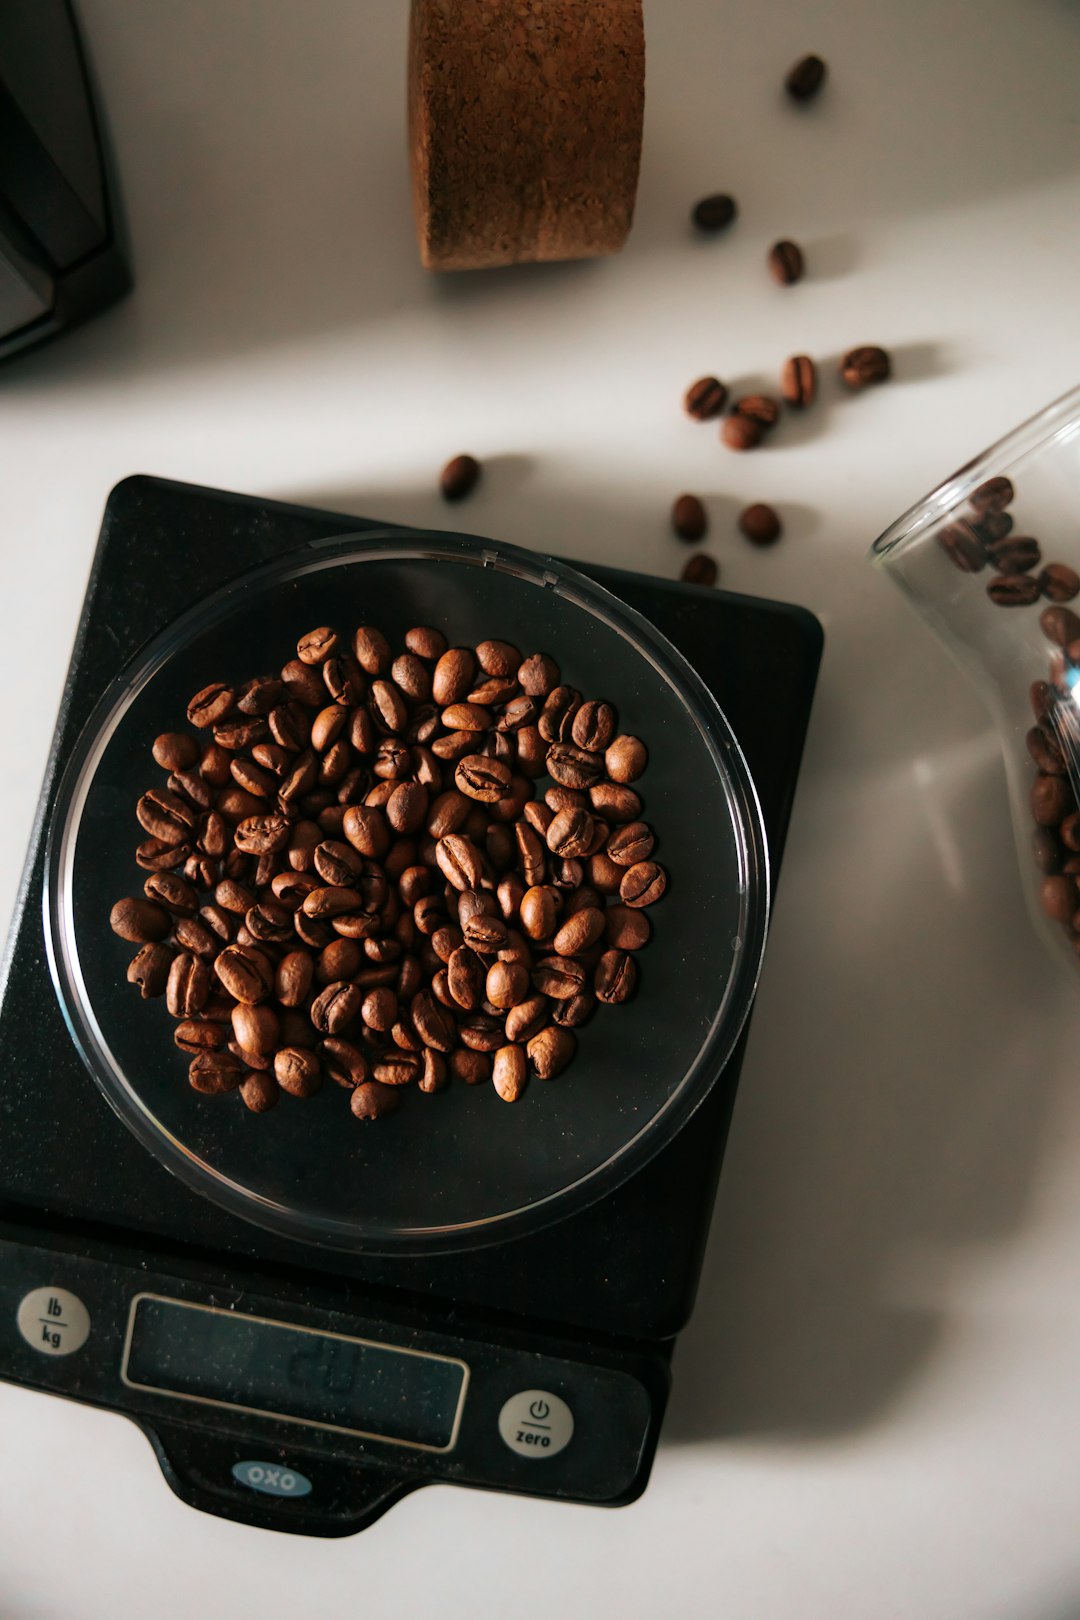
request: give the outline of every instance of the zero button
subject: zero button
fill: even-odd
[[[529,1389],[510,1397],[501,1408],[498,1423],[500,1435],[509,1448],[519,1456],[535,1459],[551,1457],[562,1451],[571,1441],[574,1431],[574,1420],[571,1408],[557,1395],[545,1390]]]

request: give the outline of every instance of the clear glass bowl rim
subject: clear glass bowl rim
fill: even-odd
[[[1050,444],[1080,428],[1080,386],[1079,384],[1003,436],[945,480],[892,523],[873,543],[870,554],[874,562],[887,562],[899,550],[920,539],[972,493],[986,478],[1008,471],[1032,454],[1045,450]]]

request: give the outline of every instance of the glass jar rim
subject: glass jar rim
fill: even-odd
[[[870,552],[872,561],[882,562],[923,535],[970,495],[987,477],[1012,469],[1021,461],[1052,443],[1080,431],[1080,386],[1079,384],[993,443],[947,478],[895,520],[873,543]]]

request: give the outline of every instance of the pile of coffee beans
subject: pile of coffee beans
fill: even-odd
[[[1069,773],[1066,749],[1073,754],[1080,744],[1080,733],[1074,736],[1072,684],[1080,670],[1080,617],[1064,604],[1080,594],[1080,574],[1064,563],[1043,563],[1039,540],[1015,532],[1015,522],[1008,508],[1016,501],[1012,480],[1000,475],[983,482],[971,495],[968,511],[936,531],[939,545],[957,570],[970,575],[993,570],[985,591],[992,604],[1010,608],[1046,603],[1039,616],[1040,629],[1056,650],[1050,657],[1047,679],[1036,680],[1029,689],[1034,723],[1026,734],[1026,745],[1036,770],[1029,797],[1034,825],[1033,856],[1042,877],[1040,896],[1046,915],[1063,925],[1080,955],[1080,815]]]
[[[126,975],[145,997],[164,997],[195,1090],[209,1095],[236,1090],[254,1113],[272,1108],[282,1091],[306,1098],[327,1078],[349,1090],[356,1117],[375,1119],[397,1107],[403,1086],[434,1094],[453,1078],[471,1085],[489,1081],[507,1102],[520,1097],[530,1072],[545,1080],[560,1074],[575,1053],[575,1035],[599,1004],[617,1005],[634,994],[638,976],[636,955],[652,932],[644,910],[663,895],[667,882],[635,783],[647,765],[644,742],[619,731],[615,708],[566,684],[554,659],[494,640],[452,647],[441,630],[415,626],[396,653],[379,628],[362,625],[349,640],[324,625],[307,633],[278,674],[206,685],[187,705],[188,730],[164,733],[152,745],[165,782],[147,789],[135,808],[144,835],[135,858],[147,874],[142,894],[118,900],[110,916],[114,933],[140,947]]]

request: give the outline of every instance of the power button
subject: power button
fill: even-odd
[[[507,1400],[500,1411],[498,1423],[500,1435],[509,1448],[520,1456],[536,1459],[554,1456],[570,1444],[574,1431],[574,1421],[571,1409],[559,1396],[548,1391],[531,1389],[518,1393]]]

